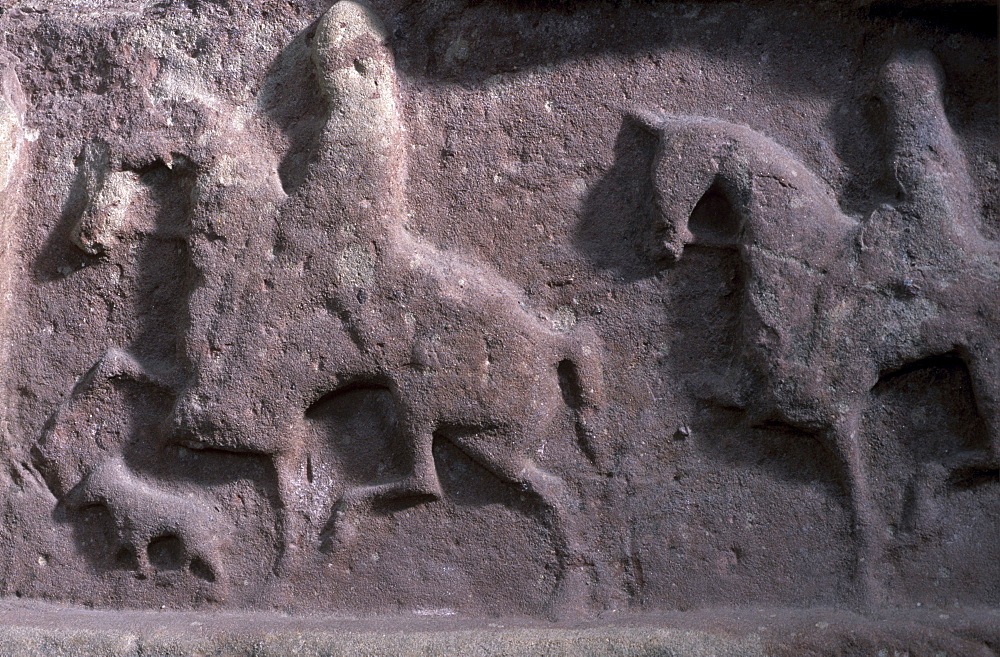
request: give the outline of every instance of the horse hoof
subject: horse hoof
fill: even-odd
[[[328,529],[321,534],[321,551],[325,553],[331,553],[343,551],[353,544],[357,536],[357,529],[354,523],[347,520],[343,517],[343,512],[337,512],[337,516],[332,521]]]

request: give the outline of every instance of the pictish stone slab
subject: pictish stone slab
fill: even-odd
[[[976,0],[921,2],[434,0],[5,0],[0,6],[0,470],[3,497],[0,654],[287,654],[302,631],[311,654],[995,654],[1000,648],[1000,144],[996,3]],[[212,630],[184,631],[188,617]]]

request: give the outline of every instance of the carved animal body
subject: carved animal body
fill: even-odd
[[[146,407],[167,406],[178,381],[151,371],[126,352],[113,347],[80,380],[65,403],[53,414],[33,451],[34,460],[48,486],[69,512],[79,514],[99,507],[107,511],[116,563],[129,564],[142,577],[150,577],[157,568],[155,562],[156,544],[171,545],[169,568],[189,571],[209,585],[209,597],[220,600],[226,593],[226,572],[222,551],[229,528],[207,505],[191,504],[201,500],[179,490],[173,483],[141,471],[150,459],[163,459],[162,445],[154,429],[121,432],[114,415],[129,414],[122,399],[141,396]],[[126,418],[124,426],[133,424]]]
[[[329,130],[342,148],[322,171],[363,171],[369,181],[357,181],[357,197],[341,200],[353,233],[334,269],[341,274],[331,299],[352,332],[365,364],[361,372],[344,371],[345,380],[367,377],[390,387],[400,406],[413,462],[413,475],[402,481],[350,490],[338,504],[331,538],[336,542],[350,531],[346,518],[354,507],[376,498],[411,495],[440,496],[431,450],[434,434],[441,433],[504,481],[517,483],[538,498],[549,517],[564,569],[572,559],[579,559],[575,529],[570,527],[575,501],[563,480],[543,470],[528,457],[566,399],[578,412],[578,431],[585,450],[595,456],[594,415],[600,402],[600,362],[596,338],[584,327],[562,335],[545,326],[518,301],[522,294],[501,278],[441,252],[409,234],[405,227],[406,201],[402,186],[406,173],[406,145],[394,98],[397,84],[384,29],[370,11],[360,5],[340,3],[323,19],[318,36],[317,62],[332,109]],[[372,276],[359,281],[350,261],[370,262]],[[377,199],[368,211],[365,199]]]
[[[176,550],[180,557],[167,553],[168,567],[184,567],[200,578],[213,582],[225,575],[220,545],[225,541],[216,521],[206,509],[190,509],[184,498],[136,476],[120,458],[110,458],[103,461],[91,470],[81,484],[68,497],[70,506],[78,510],[94,506],[103,506],[111,514],[117,542],[125,546],[140,546],[144,549],[132,549],[122,561],[135,560],[137,570],[146,576],[154,570],[158,543],[169,544],[174,541],[180,543]],[[184,563],[171,563],[176,560]]]
[[[887,529],[881,519],[858,432],[867,397],[881,376],[931,357],[951,354],[966,363],[973,382],[978,409],[989,427],[990,453],[978,455],[978,463],[951,463],[950,468],[975,467],[995,471],[1000,445],[1000,354],[995,343],[1000,326],[1000,245],[981,236],[977,229],[977,200],[963,155],[942,107],[943,80],[939,65],[928,52],[900,52],[883,67],[878,95],[890,114],[891,167],[899,188],[898,202],[880,207],[861,223],[843,214],[831,189],[784,148],[750,128],[712,119],[645,115],[641,118],[663,139],[654,174],[662,223],[659,255],[667,265],[682,257],[687,243],[738,250],[743,280],[740,344],[755,382],[738,402],[755,422],[778,421],[821,434],[837,457],[856,525],[858,591],[864,603],[876,603],[883,595],[877,575]],[[702,199],[722,197],[732,210],[730,217],[705,215],[697,209]]]
[[[338,502],[324,538],[328,549],[347,542],[352,534],[358,510],[374,500],[408,497],[436,498],[442,495],[431,451],[434,437],[442,434],[494,474],[536,496],[544,509],[563,568],[581,564],[574,518],[577,501],[563,480],[539,467],[529,456],[567,395],[579,413],[581,433],[589,439],[599,398],[600,364],[596,341],[585,329],[562,335],[544,326],[519,303],[520,291],[482,267],[473,267],[418,240],[404,228],[406,158],[403,129],[395,103],[395,74],[383,27],[366,6],[346,1],[336,4],[320,22],[314,48],[322,84],[331,106],[323,151],[299,194],[282,212],[284,219],[275,238],[284,247],[271,270],[276,289],[302,288],[302,278],[283,274],[306,260],[315,276],[328,277],[317,295],[333,315],[320,320],[334,364],[289,387],[299,391],[300,403],[283,406],[300,410],[359,387],[382,387],[394,398],[412,473],[398,481],[379,482],[346,491]],[[285,433],[239,432],[231,422],[212,415],[245,407],[250,400],[203,401],[218,390],[245,390],[257,398],[267,394],[266,382],[244,385],[220,385],[218,377],[255,369],[222,358],[213,363],[198,361],[199,382],[177,404],[177,420],[205,446],[274,454],[284,502],[291,505],[303,484],[301,442]],[[246,321],[233,340],[244,340],[265,322],[267,303],[248,289],[262,289],[255,282],[239,292]],[[289,507],[286,534],[290,545],[300,532],[295,519],[300,511]],[[231,351],[240,355],[268,350],[251,337],[256,344]]]
[[[224,514],[210,511],[216,502],[202,490],[177,480],[176,475],[190,469],[190,464],[178,459],[178,439],[169,423],[163,421],[185,380],[185,364],[153,357],[139,358],[127,347],[112,347],[80,378],[67,400],[54,411],[32,453],[34,463],[64,511],[77,516],[102,507],[107,516],[111,552],[118,567],[129,567],[145,580],[166,563],[167,570],[190,572],[198,583],[198,595],[209,600],[223,600],[228,594],[228,575],[223,552],[232,528]],[[218,107],[203,106],[198,100],[192,110],[201,113],[222,138],[205,139],[194,148],[178,147],[167,167],[162,161],[148,162],[141,153],[111,153],[106,143],[91,143],[84,148],[79,174],[84,184],[86,201],[70,239],[87,254],[105,256],[116,251],[121,239],[134,239],[134,227],[127,225],[132,203],[142,191],[140,170],[158,167],[182,178],[212,175],[223,169],[229,186],[243,194],[257,194],[256,201],[267,201],[270,177],[250,175],[228,156],[235,142],[245,146],[244,132],[230,128]],[[198,228],[202,215],[191,219],[191,228],[172,226],[167,237],[175,242],[172,251],[189,252],[175,245],[192,231],[193,266],[198,264]],[[193,190],[203,205],[219,198],[208,189]],[[136,168],[115,169],[115,161],[131,160]],[[153,556],[166,545],[166,562]],[[183,269],[174,273],[181,280],[186,273]],[[143,140],[137,137],[134,143],[142,149]],[[255,188],[241,185],[252,180]]]
[[[272,458],[278,491],[281,544],[276,573],[293,572],[301,544],[319,513],[331,517],[320,540],[330,550],[347,545],[363,510],[374,501],[397,498],[435,499],[442,494],[431,450],[435,438],[446,439],[505,482],[516,485],[538,500],[562,569],[553,604],[572,611],[585,593],[572,585],[587,562],[576,517],[579,500],[563,479],[541,467],[531,456],[566,403],[575,411],[577,437],[586,453],[597,461],[596,427],[602,377],[597,339],[585,326],[559,333],[521,303],[523,293],[497,275],[417,240],[405,227],[406,144],[396,101],[395,71],[383,26],[365,4],[341,0],[320,21],[312,50],[329,106],[329,120],[309,177],[291,194],[282,189],[276,160],[249,124],[231,125],[220,112],[214,128],[195,145],[176,145],[172,166],[189,169],[194,177],[188,245],[196,284],[188,297],[189,324],[184,329],[180,364],[186,383],[168,382],[177,399],[156,440],[163,445],[261,455]],[[372,482],[345,491],[335,503],[315,499],[306,445],[308,413],[323,402],[359,388],[377,388],[393,399],[409,474],[397,480]],[[107,462],[96,469],[57,473],[53,483],[62,497],[79,481],[72,495],[80,504],[101,504],[112,510],[121,543],[142,555],[155,528],[183,541],[188,560],[207,563],[214,579],[223,579],[216,540],[202,530],[204,523],[187,524],[156,515],[170,506],[115,455],[125,446],[107,445],[98,450]],[[90,210],[75,237],[82,247],[98,253],[113,244],[114,224],[100,208]],[[150,378],[148,370],[124,355],[124,371],[102,377]],[[53,461],[43,439],[41,462]],[[118,498],[139,495],[134,505]]]

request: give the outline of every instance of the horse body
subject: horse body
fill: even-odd
[[[361,511],[382,499],[436,499],[442,494],[431,449],[435,438],[446,438],[496,476],[538,498],[564,571],[584,564],[575,517],[578,501],[564,480],[540,467],[532,457],[560,409],[569,404],[577,415],[577,436],[592,449],[600,394],[600,354],[594,334],[584,327],[560,333],[525,305],[522,292],[492,271],[441,250],[414,236],[407,228],[405,132],[396,106],[395,72],[383,27],[367,5],[341,0],[321,19],[313,47],[320,81],[331,108],[318,156],[300,190],[285,199],[269,164],[233,163],[234,157],[219,157],[204,170],[205,190],[196,203],[193,256],[201,279],[190,300],[192,321],[184,342],[192,378],[176,403],[172,420],[174,439],[190,447],[269,455],[273,459],[282,510],[283,553],[278,570],[293,569],[310,496],[303,449],[306,415],[318,402],[363,386],[388,391],[399,420],[399,443],[408,460],[408,474],[395,480],[370,482],[345,490],[332,508],[332,519],[322,537],[327,550],[349,545]],[[573,607],[580,592],[569,593],[562,577],[557,595]],[[258,213],[264,221],[248,222],[248,213]]]
[[[931,357],[954,353],[967,364],[974,383],[977,405],[989,427],[993,458],[998,452],[1000,429],[996,335],[1000,248],[977,233],[974,219],[977,209],[971,176],[942,106],[943,81],[939,66],[929,53],[899,53],[884,66],[876,95],[888,107],[891,153],[888,163],[899,187],[898,201],[878,207],[864,223],[842,213],[831,189],[787,150],[750,128],[712,119],[647,115],[640,118],[664,139],[654,172],[663,224],[660,230],[659,255],[667,266],[682,257],[685,244],[734,249],[739,254],[743,282],[739,344],[745,368],[753,380],[743,400],[751,423],[783,422],[823,437],[836,459],[855,523],[857,542],[856,580],[865,604],[885,598],[876,572],[884,551],[886,532],[869,474],[867,452],[858,435],[869,393],[883,375]],[[722,195],[734,213],[728,224],[698,215],[698,204],[710,194]]]

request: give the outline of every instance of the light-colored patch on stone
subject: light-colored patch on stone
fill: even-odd
[[[577,316],[575,310],[569,306],[562,306],[554,312],[551,320],[553,329],[557,331],[564,332],[571,330],[577,324]]]
[[[361,288],[370,283],[375,274],[375,258],[373,253],[362,244],[355,243],[346,247],[341,253],[338,259],[336,271],[337,280],[340,285]]]
[[[468,41],[459,35],[449,46],[445,53],[445,60],[449,63],[460,63],[464,61],[468,58],[470,50]]]

